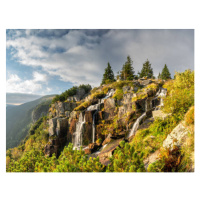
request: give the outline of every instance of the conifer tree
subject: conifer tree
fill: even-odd
[[[108,61],[108,65],[105,69],[105,72],[104,72],[101,85],[113,82],[115,81],[114,76],[114,74],[109,62]]]
[[[168,68],[166,64],[165,65],[162,71],[161,75],[161,79],[165,80],[170,79],[171,79],[171,75]]]
[[[140,78],[145,77],[150,78],[154,78],[153,74],[153,70],[150,63],[148,59],[147,60],[143,65],[143,67],[140,73],[139,72],[139,76]]]
[[[130,57],[131,56],[127,56],[127,60],[123,66],[121,71],[120,72],[120,79],[123,80],[132,80],[134,77],[134,72],[135,74],[134,70],[133,65],[132,67],[133,62]]]

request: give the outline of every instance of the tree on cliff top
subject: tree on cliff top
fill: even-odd
[[[135,74],[134,70],[133,65],[132,67],[133,62],[130,57],[131,56],[127,56],[127,60],[123,66],[121,71],[119,72],[120,74],[119,76],[121,80],[133,80],[134,76],[134,72]]]
[[[141,78],[145,77],[149,78],[153,78],[154,77],[153,74],[153,70],[150,63],[148,59],[147,60],[143,65],[143,67],[140,73],[139,74],[140,79]]]
[[[108,64],[106,68],[105,67],[105,72],[104,72],[101,85],[114,82],[115,81],[114,76],[114,74],[109,62],[108,63]]]
[[[161,79],[165,80],[170,79],[171,79],[171,75],[168,68],[166,64],[165,65],[162,71],[161,75]]]

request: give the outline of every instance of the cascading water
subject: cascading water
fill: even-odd
[[[98,112],[100,109],[101,104],[103,104],[105,99],[109,99],[107,98],[112,97],[115,92],[115,91],[116,90],[112,89],[109,91],[108,92],[104,98],[98,100],[98,103],[94,105],[89,106],[87,109],[87,111],[92,111],[96,110],[95,111],[93,115],[93,119],[92,130],[92,141],[94,144],[95,140],[95,116]]]
[[[73,143],[74,149],[76,148],[80,148],[78,147],[82,146],[82,132],[83,126],[85,123],[85,114],[83,117],[83,112],[81,112],[79,116],[78,122],[76,124],[76,132],[74,132],[73,137],[74,135]]]
[[[153,108],[152,103],[152,101],[156,100],[159,96],[161,98],[160,102],[160,106],[161,106],[165,105],[163,103],[163,97],[165,97],[167,93],[167,90],[163,88],[159,88],[158,92],[156,94],[155,98],[151,99],[149,104],[149,108],[148,107],[148,100],[145,101],[145,112],[137,119],[132,128],[128,136],[129,137],[130,137],[135,134],[138,129],[138,128],[140,124],[140,123],[145,116],[146,118],[146,111],[147,113],[148,109],[156,108],[155,105]]]
[[[144,113],[137,119],[132,128],[128,136],[129,137],[130,137],[135,134],[137,130],[142,119],[146,116],[146,112]]]

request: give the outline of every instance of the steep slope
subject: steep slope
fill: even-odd
[[[31,123],[37,121],[42,114],[46,115],[48,111],[49,105],[51,102],[54,95],[48,95],[36,100],[29,102],[25,103],[21,105],[10,108],[6,110],[6,149],[14,147],[18,145],[22,139],[24,139],[27,134],[30,127]]]

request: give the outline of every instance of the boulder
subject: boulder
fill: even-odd
[[[158,160],[160,154],[160,150],[158,150],[153,153],[143,161],[144,163],[144,164],[146,171],[149,165],[157,160]]]
[[[107,143],[99,154],[99,160],[102,164],[107,165],[109,164],[109,159],[112,155],[114,151],[119,145],[119,143],[124,139],[116,139],[118,140],[114,140],[109,143]]]
[[[180,147],[182,144],[185,138],[189,132],[189,130],[181,123],[179,123],[167,137],[164,141],[163,143],[163,147],[168,149],[172,151],[176,146]]]
[[[161,110],[154,110],[156,111],[152,111],[153,118],[156,119],[154,118],[159,118],[163,120],[165,120],[168,116],[172,115],[169,113],[165,113]]]
[[[145,80],[141,80],[140,78],[139,83],[140,81],[140,85],[145,86],[153,82],[149,79]]]

